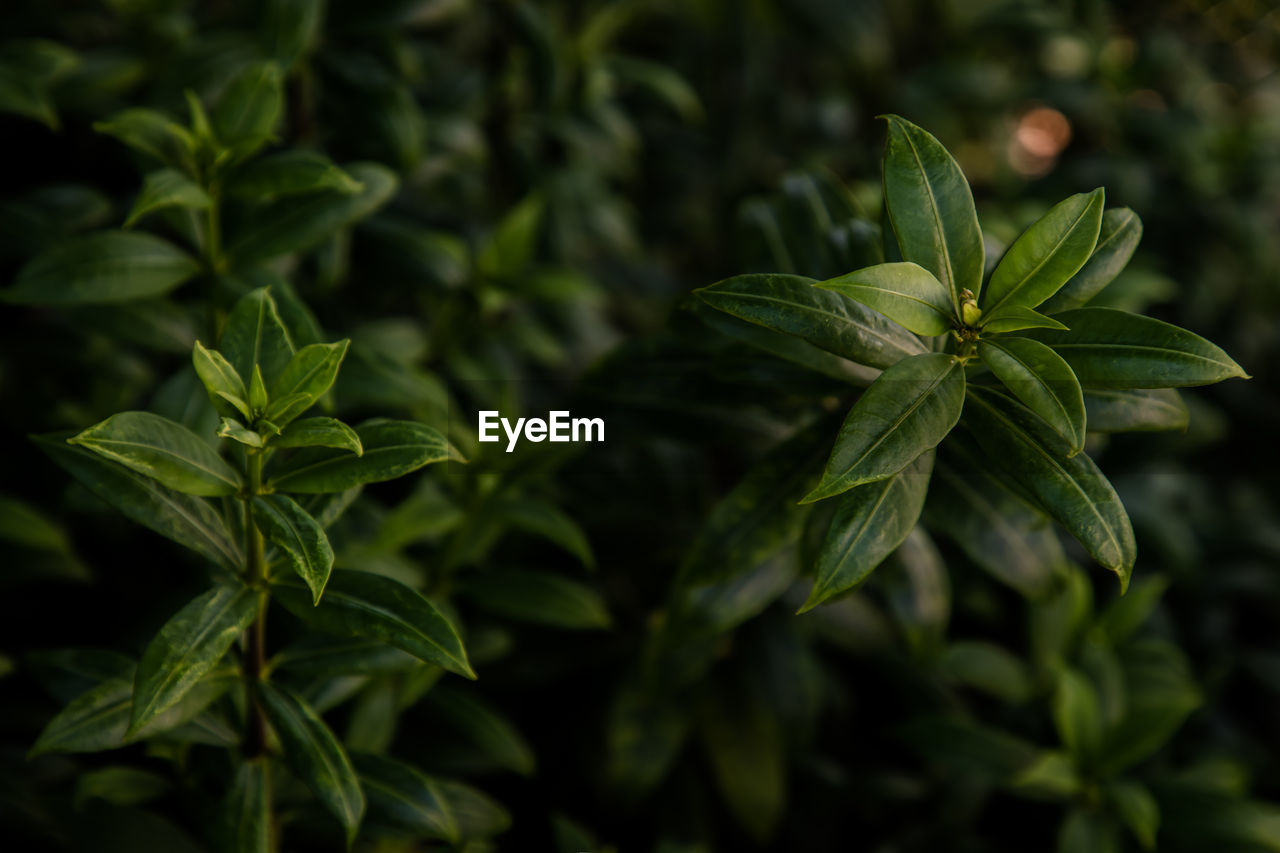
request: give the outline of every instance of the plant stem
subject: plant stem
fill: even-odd
[[[256,683],[263,679],[266,667],[266,620],[269,597],[266,588],[266,568],[264,539],[253,520],[251,505],[253,498],[261,492],[263,458],[262,453],[250,450],[247,454],[247,474],[248,486],[244,499],[245,548],[247,557],[246,582],[258,587],[261,599],[257,617],[246,633],[244,644],[246,686],[250,701],[249,723],[246,739],[246,754],[251,758],[266,752],[266,723],[265,714],[256,695]]]

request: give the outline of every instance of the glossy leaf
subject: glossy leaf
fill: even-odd
[[[1086,307],[1062,312],[1054,317],[1069,326],[1070,332],[1037,330],[1026,335],[1047,344],[1066,360],[1084,388],[1125,389],[1182,387],[1211,384],[1230,378],[1248,378],[1244,370],[1220,348],[1194,333],[1162,321],[1114,309]]]
[[[888,122],[888,134],[883,161],[884,194],[890,221],[903,259],[918,264],[933,274],[950,293],[954,305],[959,305],[961,290],[968,289],[977,296],[981,292],[984,263],[984,246],[969,185],[954,158],[932,135],[899,116],[883,116]]]
[[[215,407],[227,415],[237,411],[247,419],[253,417],[247,402],[248,395],[243,380],[234,368],[220,352],[207,349],[197,340],[192,353],[194,369],[210,395]]]
[[[810,502],[837,495],[859,485],[883,479],[900,471],[943,439],[959,419],[964,402],[965,379],[962,365],[954,357],[941,353],[927,353],[905,359],[886,370],[852,407],[841,428],[820,483],[803,501]]]
[[[360,571],[334,571],[324,597],[317,605],[310,592],[293,583],[284,582],[273,588],[274,594],[289,611],[315,629],[340,636],[377,639],[415,655],[421,659],[470,678],[475,678],[462,643],[453,625],[430,601],[411,588],[388,577]]]
[[[289,150],[255,159],[237,170],[227,182],[226,193],[260,202],[282,197],[328,190],[349,194],[358,193],[362,188],[361,184],[326,157],[318,152],[299,150]]]
[[[1074,374],[1064,360],[1046,345],[1026,338],[1009,337],[981,340],[978,345],[979,355],[995,376],[1020,400],[1047,423],[1069,443],[1074,452],[1080,452],[1085,445],[1086,413],[1082,392]]]
[[[242,484],[242,476],[218,455],[208,444],[182,425],[148,412],[124,412],[113,416],[69,439],[69,443],[83,447],[149,477],[174,490],[197,496],[223,496],[237,494]]]
[[[1057,319],[1048,316],[1030,308],[1018,306],[1004,308],[998,316],[988,319],[984,318],[980,324],[984,332],[988,334],[997,334],[1036,328],[1044,328],[1066,330],[1066,326]]]
[[[276,380],[270,385],[269,394],[271,399],[280,400],[296,395],[301,395],[313,401],[318,400],[332,385],[349,345],[348,339],[330,344],[312,344],[299,349],[285,366]],[[274,423],[283,426],[289,421],[282,417],[270,417]]]
[[[411,765],[389,758],[356,752],[352,758],[368,801],[370,819],[400,831],[456,843],[461,839],[460,830],[451,805],[438,782]]]
[[[1073,195],[1053,207],[1016,240],[994,270],[980,304],[986,317],[999,317],[1006,308],[1021,307],[1034,309],[1060,289],[1088,260],[1097,242],[1103,214],[1104,194],[1101,188],[1090,193]]]
[[[1087,262],[1059,291],[1041,305],[1043,312],[1051,314],[1085,305],[1113,281],[1128,263],[1141,239],[1143,231],[1142,222],[1135,212],[1126,207],[1106,210],[1103,215],[1097,243]]]
[[[227,249],[238,265],[248,266],[286,254],[312,248],[341,228],[367,216],[387,201],[396,189],[397,179],[394,173],[382,166],[371,163],[348,164],[345,171],[364,188],[356,193],[332,190],[310,194],[302,198],[284,198],[262,207],[248,218]]]
[[[317,401],[312,395],[304,393],[295,393],[282,397],[278,397],[272,400],[262,414],[261,420],[270,422],[277,431],[282,431],[282,425],[287,425],[299,415],[312,407]]]
[[[260,368],[263,380],[268,383],[273,383],[293,357],[294,348],[268,289],[259,287],[239,299],[229,315],[220,339],[219,348],[241,378],[252,377],[256,365]]]
[[[353,840],[365,810],[365,800],[355,771],[342,745],[318,714],[300,697],[287,688],[271,682],[258,682],[257,692],[268,719],[280,740],[286,762],[327,810],[340,822],[347,832],[348,844]]]
[[[315,417],[293,422],[271,441],[274,447],[325,447],[346,450],[358,456],[362,455],[363,449],[358,435],[350,426],[333,418]]]
[[[38,255],[20,270],[11,288],[3,293],[5,299],[13,303],[39,305],[82,305],[120,302],[157,296],[169,292],[194,275],[200,268],[193,258],[167,241],[149,234],[118,231],[104,231],[71,237]]]
[[[611,619],[604,601],[596,591],[576,581],[546,572],[534,571],[490,570],[470,577],[464,585],[465,593],[482,608],[514,620],[567,629],[599,629],[611,626]]]
[[[238,583],[219,586],[197,597],[176,613],[161,629],[145,650],[137,668],[129,733],[133,734],[174,705],[220,662],[231,646],[258,614],[261,598],[259,591]]]
[[[190,132],[165,114],[147,108],[130,108],[93,125],[94,130],[114,137],[130,147],[154,158],[188,175],[194,174],[196,143]]]
[[[315,602],[319,602],[329,578],[334,562],[334,554],[324,530],[316,520],[290,498],[284,495],[266,495],[253,498],[252,509],[254,521],[266,538],[284,552],[294,570],[311,591]]]
[[[210,116],[216,139],[227,147],[249,153],[245,146],[263,143],[271,136],[283,112],[283,83],[281,71],[274,62],[258,62],[250,65],[230,81]]]
[[[449,460],[462,461],[457,452],[438,431],[425,425],[407,421],[375,420],[356,428],[364,453],[358,457],[345,450],[312,449],[303,450],[273,471],[269,483],[270,489],[283,492],[312,494],[343,491],[357,485],[397,478],[432,463]]]
[[[145,178],[143,186],[123,226],[126,230],[146,216],[156,211],[176,207],[195,210],[207,209],[212,203],[206,192],[188,177],[174,169],[162,169],[148,174]]]
[[[274,849],[271,816],[271,792],[268,759],[262,757],[241,762],[236,770],[232,783],[219,810],[217,829],[218,850],[222,853],[270,853]]]
[[[1111,485],[1085,453],[1072,455],[1070,446],[1025,407],[999,392],[970,389],[966,415],[970,428],[967,432],[981,447],[990,461],[1004,468],[1040,506],[1082,543],[1098,563],[1119,575],[1122,592],[1127,586],[1136,556],[1136,546],[1127,513]]]
[[[87,450],[67,444],[62,435],[32,437],[44,452],[96,495],[125,514],[128,518],[198,553],[222,567],[236,571],[242,568],[243,560],[239,547],[228,531],[221,517],[206,501],[171,490],[150,479]]]
[[[900,546],[915,525],[923,508],[935,455],[931,448],[901,471],[885,479],[853,488],[840,496],[815,567],[815,582],[807,600],[799,612],[805,612],[829,599],[861,584],[886,557]]]
[[[1090,431],[1111,432],[1185,430],[1189,422],[1189,410],[1175,389],[1125,390],[1091,389],[1082,395]]]
[[[930,272],[913,262],[883,264],[862,269],[831,279],[816,283],[815,287],[834,291],[872,308],[910,331],[927,336],[944,334],[955,325],[954,310],[949,293]]]
[[[924,348],[920,341],[904,329],[878,313],[838,295],[813,287],[814,280],[799,276],[767,274],[736,276],[695,292],[698,298],[710,306],[740,319],[799,338],[823,350],[859,363],[881,368],[888,367],[905,357],[923,352]]]
[[[255,449],[262,449],[265,444],[263,436],[257,432],[249,429],[239,422],[231,418],[223,417],[216,435],[220,438],[226,438]]]

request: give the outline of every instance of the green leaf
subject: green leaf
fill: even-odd
[[[163,776],[151,772],[128,766],[109,766],[84,773],[76,781],[74,800],[76,809],[82,809],[91,799],[100,799],[115,805],[136,805],[150,801],[163,794],[171,788],[171,782]]]
[[[283,197],[328,190],[349,194],[359,193],[363,186],[325,156],[315,151],[289,150],[256,159],[239,168],[226,183],[226,193],[230,196],[261,202]]]
[[[700,716],[700,734],[720,792],[736,820],[759,843],[771,838],[785,812],[787,772],[784,735],[781,723],[774,711],[757,698],[738,691],[721,690],[710,697]]]
[[[260,367],[263,380],[268,383],[274,382],[294,355],[293,345],[267,288],[258,288],[241,297],[231,311],[220,339],[220,349],[241,377],[252,377],[256,365]]]
[[[997,334],[1036,328],[1046,328],[1064,330],[1068,328],[1058,320],[1040,313],[1030,308],[1019,306],[1003,308],[999,316],[989,319],[984,318],[980,323],[982,330],[988,334]]]
[[[4,292],[4,299],[14,303],[40,305],[75,305],[113,303],[152,297],[169,292],[198,272],[199,266],[193,258],[166,241],[152,235],[119,231],[103,231],[90,234],[70,237],[34,258],[20,270],[11,288]]]
[[[311,593],[292,583],[285,582],[273,587],[274,594],[289,611],[315,629],[342,636],[377,639],[415,655],[421,659],[470,678],[476,677],[467,660],[466,652],[456,630],[446,617],[427,599],[411,588],[388,577],[360,571],[337,571],[332,573],[324,598],[316,605]]]
[[[1185,430],[1189,422],[1189,411],[1175,389],[1127,390],[1092,389],[1084,393],[1083,398],[1086,411],[1088,428],[1092,431],[1107,433],[1115,432]]]
[[[1048,345],[1066,360],[1084,388],[1126,389],[1183,387],[1211,384],[1230,378],[1249,378],[1242,368],[1220,348],[1196,334],[1160,320],[1109,308],[1086,307],[1062,312],[1056,315],[1071,331],[1035,331],[1027,335]]]
[[[348,847],[353,841],[365,809],[365,801],[357,776],[344,749],[333,733],[320,717],[302,698],[283,686],[269,682],[258,682],[257,689],[262,706],[281,743],[286,761],[322,804],[346,828]]]
[[[252,418],[252,413],[246,401],[247,393],[241,377],[234,368],[220,352],[206,349],[198,340],[194,347],[192,355],[195,371],[208,391],[215,408],[225,415],[237,411],[248,420]]]
[[[956,424],[964,404],[965,390],[964,370],[958,359],[944,353],[927,353],[905,359],[886,370],[852,407],[842,426],[819,485],[803,501],[812,502],[837,495],[856,486],[886,478],[900,471],[926,451],[936,446]]]
[[[228,531],[221,517],[206,501],[171,490],[150,479],[86,450],[68,445],[63,434],[31,437],[51,459],[104,501],[123,512],[128,518],[232,571],[239,571],[244,564],[239,547]]]
[[[300,349],[285,366],[269,390],[270,399],[281,400],[296,395],[301,395],[313,401],[318,400],[332,385],[350,343],[345,340],[329,344],[311,344]],[[276,416],[268,416],[273,422],[283,427],[289,421],[277,412]]]
[[[60,123],[55,106],[46,86],[36,76],[5,65],[0,65],[0,112],[12,113],[36,120],[55,130],[59,128]]]
[[[441,685],[432,690],[427,700],[433,711],[441,717],[447,726],[457,731],[465,741],[498,766],[524,776],[532,775],[536,766],[535,756],[530,746],[512,723],[496,710],[468,693]]]
[[[950,293],[954,305],[959,305],[961,290],[968,289],[976,296],[980,295],[984,265],[984,245],[969,185],[953,157],[932,135],[898,116],[887,115],[888,135],[883,161],[884,194],[890,221],[904,260],[916,263],[932,273]]]
[[[1100,188],[1089,193],[1073,195],[1053,207],[1014,242],[994,270],[981,303],[985,316],[994,318],[1002,315],[1006,309],[1016,307],[1035,308],[1059,290],[1088,260],[1097,242],[1103,214],[1104,191]]]
[[[221,853],[270,853],[274,849],[271,819],[270,785],[268,759],[262,757],[243,761],[239,764],[230,788],[220,807],[217,826],[217,850]]]
[[[266,409],[269,403],[269,395],[265,386],[265,382],[260,365],[255,363],[253,369],[248,392],[248,402],[252,411],[260,412]]]
[[[336,419],[325,417],[315,417],[293,422],[271,441],[274,447],[322,447],[335,448],[348,451],[358,456],[363,455],[363,448],[359,436],[350,426]]]
[[[595,564],[593,552],[585,533],[577,523],[562,511],[544,501],[524,499],[513,499],[501,502],[497,510],[498,516],[509,525],[525,532],[542,537],[559,546],[576,557],[588,568],[593,568]]]
[[[456,820],[462,839],[484,839],[504,832],[511,824],[511,816],[501,805],[485,794],[471,786],[453,780],[437,779],[437,784]]]
[[[264,45],[270,54],[287,70],[315,48],[325,15],[325,4],[307,0],[267,0],[262,18],[261,32]]]
[[[944,675],[961,683],[984,691],[1006,702],[1017,704],[1024,702],[1032,695],[1033,685],[1030,672],[1021,659],[1000,646],[980,641],[959,641],[950,644],[938,662],[938,668]]]
[[[1063,821],[1059,829],[1056,849],[1057,853],[1121,853],[1121,849],[1115,828],[1104,814],[1076,807]]]
[[[899,729],[899,734],[908,747],[929,761],[955,770],[968,776],[1001,784],[1012,782],[1036,760],[1041,752],[1030,743],[1002,730],[960,718],[932,716],[913,719]]]
[[[207,209],[213,203],[206,192],[198,185],[185,175],[172,168],[166,168],[149,173],[145,178],[143,186],[123,226],[126,230],[149,214],[156,211],[175,207],[197,210]]]
[[[881,264],[856,271],[813,285],[820,288],[834,291],[870,307],[911,331],[926,336],[945,334],[955,325],[954,310],[949,293],[931,273],[913,262]]]
[[[218,437],[231,439],[252,448],[259,449],[264,448],[264,438],[259,433],[249,429],[239,422],[231,418],[223,417],[220,422],[220,426],[217,433]]]
[[[769,274],[754,274],[734,277],[696,291],[696,296],[708,305],[740,319],[799,338],[830,353],[873,367],[886,368],[904,358],[924,351],[924,345],[907,331],[878,313],[838,295],[812,287],[814,280],[800,276]]]
[[[462,461],[458,453],[437,430],[422,424],[407,421],[373,420],[356,428],[364,452],[360,457],[343,450],[305,449],[281,464],[274,470],[268,484],[273,491],[312,494],[343,491],[357,485],[397,478],[432,463],[449,460]]]
[[[524,272],[532,261],[539,229],[542,222],[545,202],[539,193],[531,193],[506,212],[491,236],[478,253],[476,264],[481,275],[496,279],[511,278]]]
[[[1004,468],[1043,509],[1079,540],[1099,564],[1119,575],[1122,591],[1127,587],[1136,555],[1136,546],[1127,513],[1111,485],[1086,454],[1072,454],[1070,446],[1028,409],[997,392],[971,388],[966,413],[969,434],[985,452],[988,458]]]
[[[389,169],[374,163],[357,163],[346,166],[346,172],[364,188],[356,194],[333,190],[311,194],[301,198],[284,198],[260,208],[247,218],[227,250],[238,266],[247,267],[286,254],[312,248],[341,228],[367,216],[390,199],[397,187],[397,177]]]
[[[1079,672],[1069,667],[1065,667],[1059,672],[1052,705],[1054,722],[1059,736],[1063,744],[1076,758],[1078,762],[1087,766],[1096,754],[1102,739],[1102,720],[1101,709],[1097,694],[1092,684]]]
[[[199,596],[186,605],[165,624],[143,653],[136,674],[129,735],[133,735],[174,705],[218,664],[234,642],[256,617],[260,608],[261,594],[252,588],[237,583],[218,586]]]
[[[370,820],[413,835],[440,839],[456,844],[461,840],[460,830],[451,805],[438,782],[411,765],[381,756],[359,753],[351,756],[368,800]]]
[[[1041,309],[1050,314],[1083,306],[1110,284],[1128,263],[1142,237],[1143,226],[1139,216],[1127,207],[1104,211],[1097,243],[1087,262],[1058,292],[1043,303]]]
[[[1156,846],[1156,838],[1160,825],[1160,808],[1156,800],[1145,786],[1133,780],[1116,780],[1108,785],[1105,790],[1107,798],[1120,819],[1131,832],[1144,850],[1154,850]]]
[[[1085,446],[1086,414],[1081,388],[1074,374],[1064,360],[1043,343],[1024,338],[981,339],[978,344],[979,355],[995,376],[1020,400],[1044,420],[1078,452]]]
[[[187,175],[195,175],[196,141],[188,130],[164,114],[147,108],[129,108],[93,126],[94,130],[114,137],[129,147],[148,155]]]
[[[127,736],[133,702],[134,674],[131,670],[124,675],[107,679],[75,699],[47,724],[31,751],[31,755],[59,752],[93,752],[113,749],[170,732],[195,718],[216,699],[226,692],[237,679],[230,670],[214,672],[198,683],[176,704],[131,735]]]
[[[924,504],[934,460],[933,450],[927,450],[900,472],[885,479],[859,486],[840,495],[815,567],[815,582],[807,600],[799,612],[807,611],[829,599],[861,584],[881,562],[900,546],[915,525]]]
[[[274,61],[252,63],[231,80],[212,113],[212,126],[218,141],[229,148],[238,149],[242,155],[250,153],[271,137],[283,111],[283,83],[281,71]]]
[[[1112,647],[1118,647],[1135,634],[1146,622],[1154,611],[1169,584],[1167,579],[1158,575],[1145,578],[1133,585],[1126,595],[1118,597],[1110,603],[1098,621],[1097,628]]]
[[[254,521],[268,540],[284,551],[294,570],[312,592],[314,602],[318,603],[330,576],[334,561],[334,554],[324,531],[318,522],[289,497],[282,495],[268,495],[253,498],[252,509]]]
[[[316,398],[311,395],[303,393],[296,393],[274,399],[263,412],[261,420],[271,423],[274,429],[282,432],[282,424],[286,425],[316,403]]]
[[[1063,752],[1045,750],[1033,762],[1023,769],[1011,783],[1012,788],[1015,792],[1025,796],[1058,800],[1068,800],[1080,793],[1083,784],[1080,774],[1071,757]]]
[[[597,629],[610,627],[611,619],[604,601],[596,591],[581,583],[545,572],[506,570],[490,570],[470,576],[463,586],[466,594],[482,608],[515,620],[565,629]]]
[[[112,416],[69,439],[69,443],[83,447],[158,481],[163,485],[186,494],[202,496],[225,496],[237,494],[242,485],[242,475],[221,458],[208,444],[182,425],[150,412],[124,412]]]
[[[1157,752],[1168,743],[1189,715],[1203,704],[1203,696],[1193,680],[1187,660],[1178,648],[1163,640],[1136,638],[1125,647],[1122,659],[1127,696],[1127,710],[1120,723],[1108,730],[1099,753],[1098,770],[1100,774],[1112,775],[1117,774]]]

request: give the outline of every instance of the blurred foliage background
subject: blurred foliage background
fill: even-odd
[[[418,418],[445,427],[472,464],[364,493],[333,528],[339,563],[411,580],[459,612],[480,680],[472,686],[365,669],[301,681],[352,750],[391,754],[483,791],[458,849],[595,851],[864,850],[1280,850],[1280,516],[1276,511],[1280,281],[1280,10],[1257,0],[1113,2],[1098,0],[613,0],[264,0],[8,0],[0,20],[0,281],[61,239],[123,223],[151,164],[93,125],[141,105],[186,118],[186,89],[209,103],[247,63],[273,59],[285,74],[286,107],[273,148],[312,150],[395,177],[394,193],[333,214],[327,196],[299,200],[320,223],[269,259],[272,286],[331,337],[354,339],[334,400],[338,412]],[[784,474],[802,446],[784,443],[849,391],[707,326],[685,298],[692,288],[756,269],[830,277],[878,260],[882,112],[896,112],[936,134],[969,175],[992,257],[1056,199],[1098,186],[1142,216],[1146,233],[1133,263],[1098,303],[1145,310],[1221,343],[1255,378],[1185,395],[1192,414],[1185,433],[1094,438],[1090,447],[1133,515],[1141,553],[1129,595],[1044,528],[1015,554],[993,529],[927,521],[863,590],[800,618],[810,525],[788,513]],[[148,532],[123,526],[33,449],[27,433],[85,426],[122,408],[151,407],[197,424],[185,352],[245,285],[207,271],[164,298],[93,307],[6,307],[0,315],[0,585],[0,824],[21,850],[209,849],[201,826],[222,775],[199,742],[27,761],[25,752],[57,708],[103,675],[54,651],[73,647],[135,657],[166,613],[198,587],[194,560]],[[607,442],[505,452],[474,442],[475,407],[533,416],[555,407],[607,417]],[[340,849],[339,836],[304,809],[288,815],[284,850]],[[372,822],[357,847],[387,853],[448,845]],[[1102,718],[1081,726],[1058,676],[1065,666],[1085,680]],[[682,564],[722,559],[725,581],[710,588],[681,585]],[[229,208],[228,233],[252,236],[272,219]],[[189,231],[176,213],[142,226],[180,244]],[[744,523],[759,533],[735,550],[716,537]]]

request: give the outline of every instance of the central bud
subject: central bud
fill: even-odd
[[[960,294],[960,312],[962,323],[967,327],[971,327],[976,326],[980,319],[982,314],[982,310],[978,307],[975,295],[968,289],[963,289]]]

